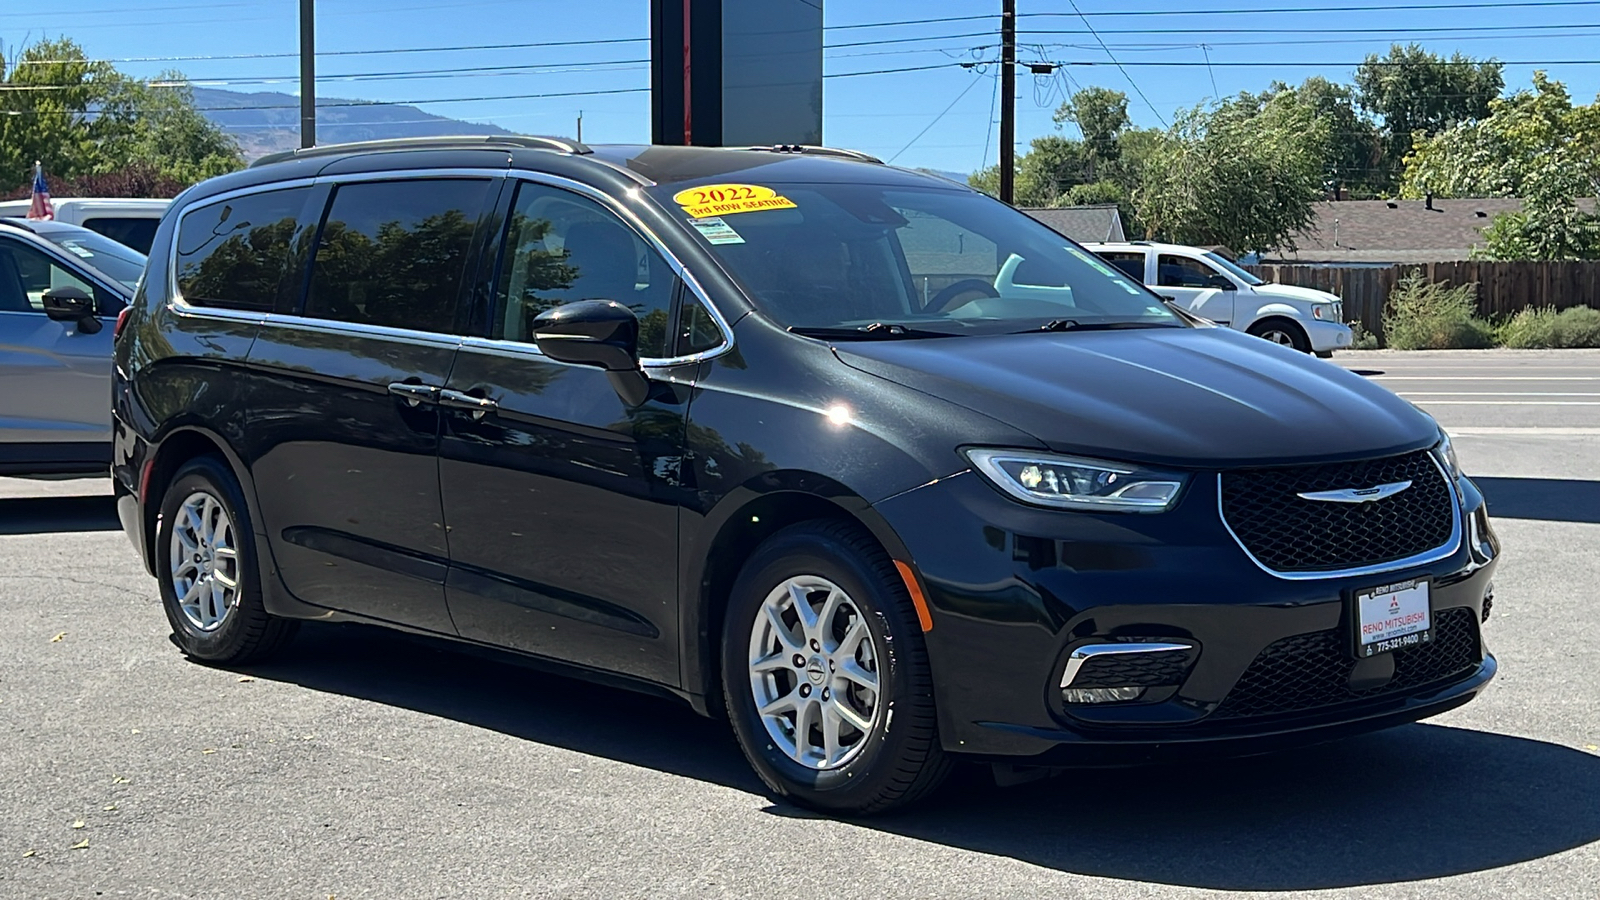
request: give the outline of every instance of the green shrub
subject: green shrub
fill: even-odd
[[[1500,328],[1500,341],[1507,347],[1521,349],[1546,348],[1552,346],[1552,332],[1557,313],[1553,307],[1529,307],[1519,311]]]
[[[1553,330],[1554,346],[1562,348],[1600,348],[1600,310],[1590,307],[1574,307],[1564,310],[1556,316]]]
[[[1452,288],[1440,283],[1429,282],[1418,272],[1405,276],[1391,293],[1383,320],[1386,342],[1390,348],[1403,350],[1470,349],[1488,348],[1494,344],[1494,329],[1489,323],[1475,315],[1477,285],[1471,283]]]
[[[1573,307],[1558,313],[1553,307],[1522,309],[1501,327],[1501,340],[1507,347],[1527,349],[1556,348],[1600,348],[1600,310],[1589,307]]]
[[[1383,343],[1375,333],[1368,332],[1360,322],[1350,322],[1350,326],[1352,334],[1351,350],[1374,350],[1381,349]]]

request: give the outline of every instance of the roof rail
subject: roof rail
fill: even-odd
[[[579,155],[593,153],[588,146],[577,141],[551,136],[502,135],[461,135],[387,139],[319,145],[312,147],[268,154],[250,163],[250,169],[288,160],[360,152],[398,150],[442,149],[480,147],[514,147],[550,150]]]
[[[9,216],[5,217],[0,217],[0,224],[15,227],[32,233],[36,233],[36,229],[25,219],[21,217],[16,217]]]
[[[768,145],[740,147],[734,149],[753,151],[765,151],[779,153],[794,153],[841,158],[882,165],[883,161],[876,157],[854,150],[809,145],[791,144]]]

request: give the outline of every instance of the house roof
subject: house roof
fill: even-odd
[[[1481,232],[1499,213],[1520,211],[1523,202],[1516,198],[1483,198],[1479,199],[1434,199],[1430,204],[1424,200],[1401,200],[1325,201],[1316,206],[1312,225],[1294,237],[1295,250],[1283,248],[1263,255],[1264,261],[1382,263],[1439,262],[1469,259],[1473,247],[1483,242]]]
[[[1022,209],[1029,215],[1061,234],[1079,242],[1120,242],[1126,239],[1118,207],[1112,204],[1086,206]]]

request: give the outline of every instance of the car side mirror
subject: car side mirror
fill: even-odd
[[[92,334],[98,332],[102,327],[96,316],[94,298],[80,288],[69,286],[63,286],[47,290],[42,296],[44,311],[51,320],[76,322],[81,332]]]
[[[1232,291],[1237,290],[1237,286],[1229,279],[1225,276],[1218,274],[1210,276],[1207,283],[1208,288],[1226,291]]]
[[[539,314],[532,322],[533,339],[540,351],[553,360],[603,369],[622,398],[632,407],[643,403],[648,394],[648,382],[641,370],[638,353],[639,322],[632,310],[612,300],[585,300],[564,304]]]

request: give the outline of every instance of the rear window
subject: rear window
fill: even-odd
[[[193,305],[256,311],[272,311],[283,286],[299,216],[310,188],[293,188],[253,194],[204,206],[183,215],[177,235],[177,284],[183,299]]]
[[[160,218],[140,217],[96,217],[84,220],[83,226],[137,251],[142,254],[148,254],[151,248]]]

